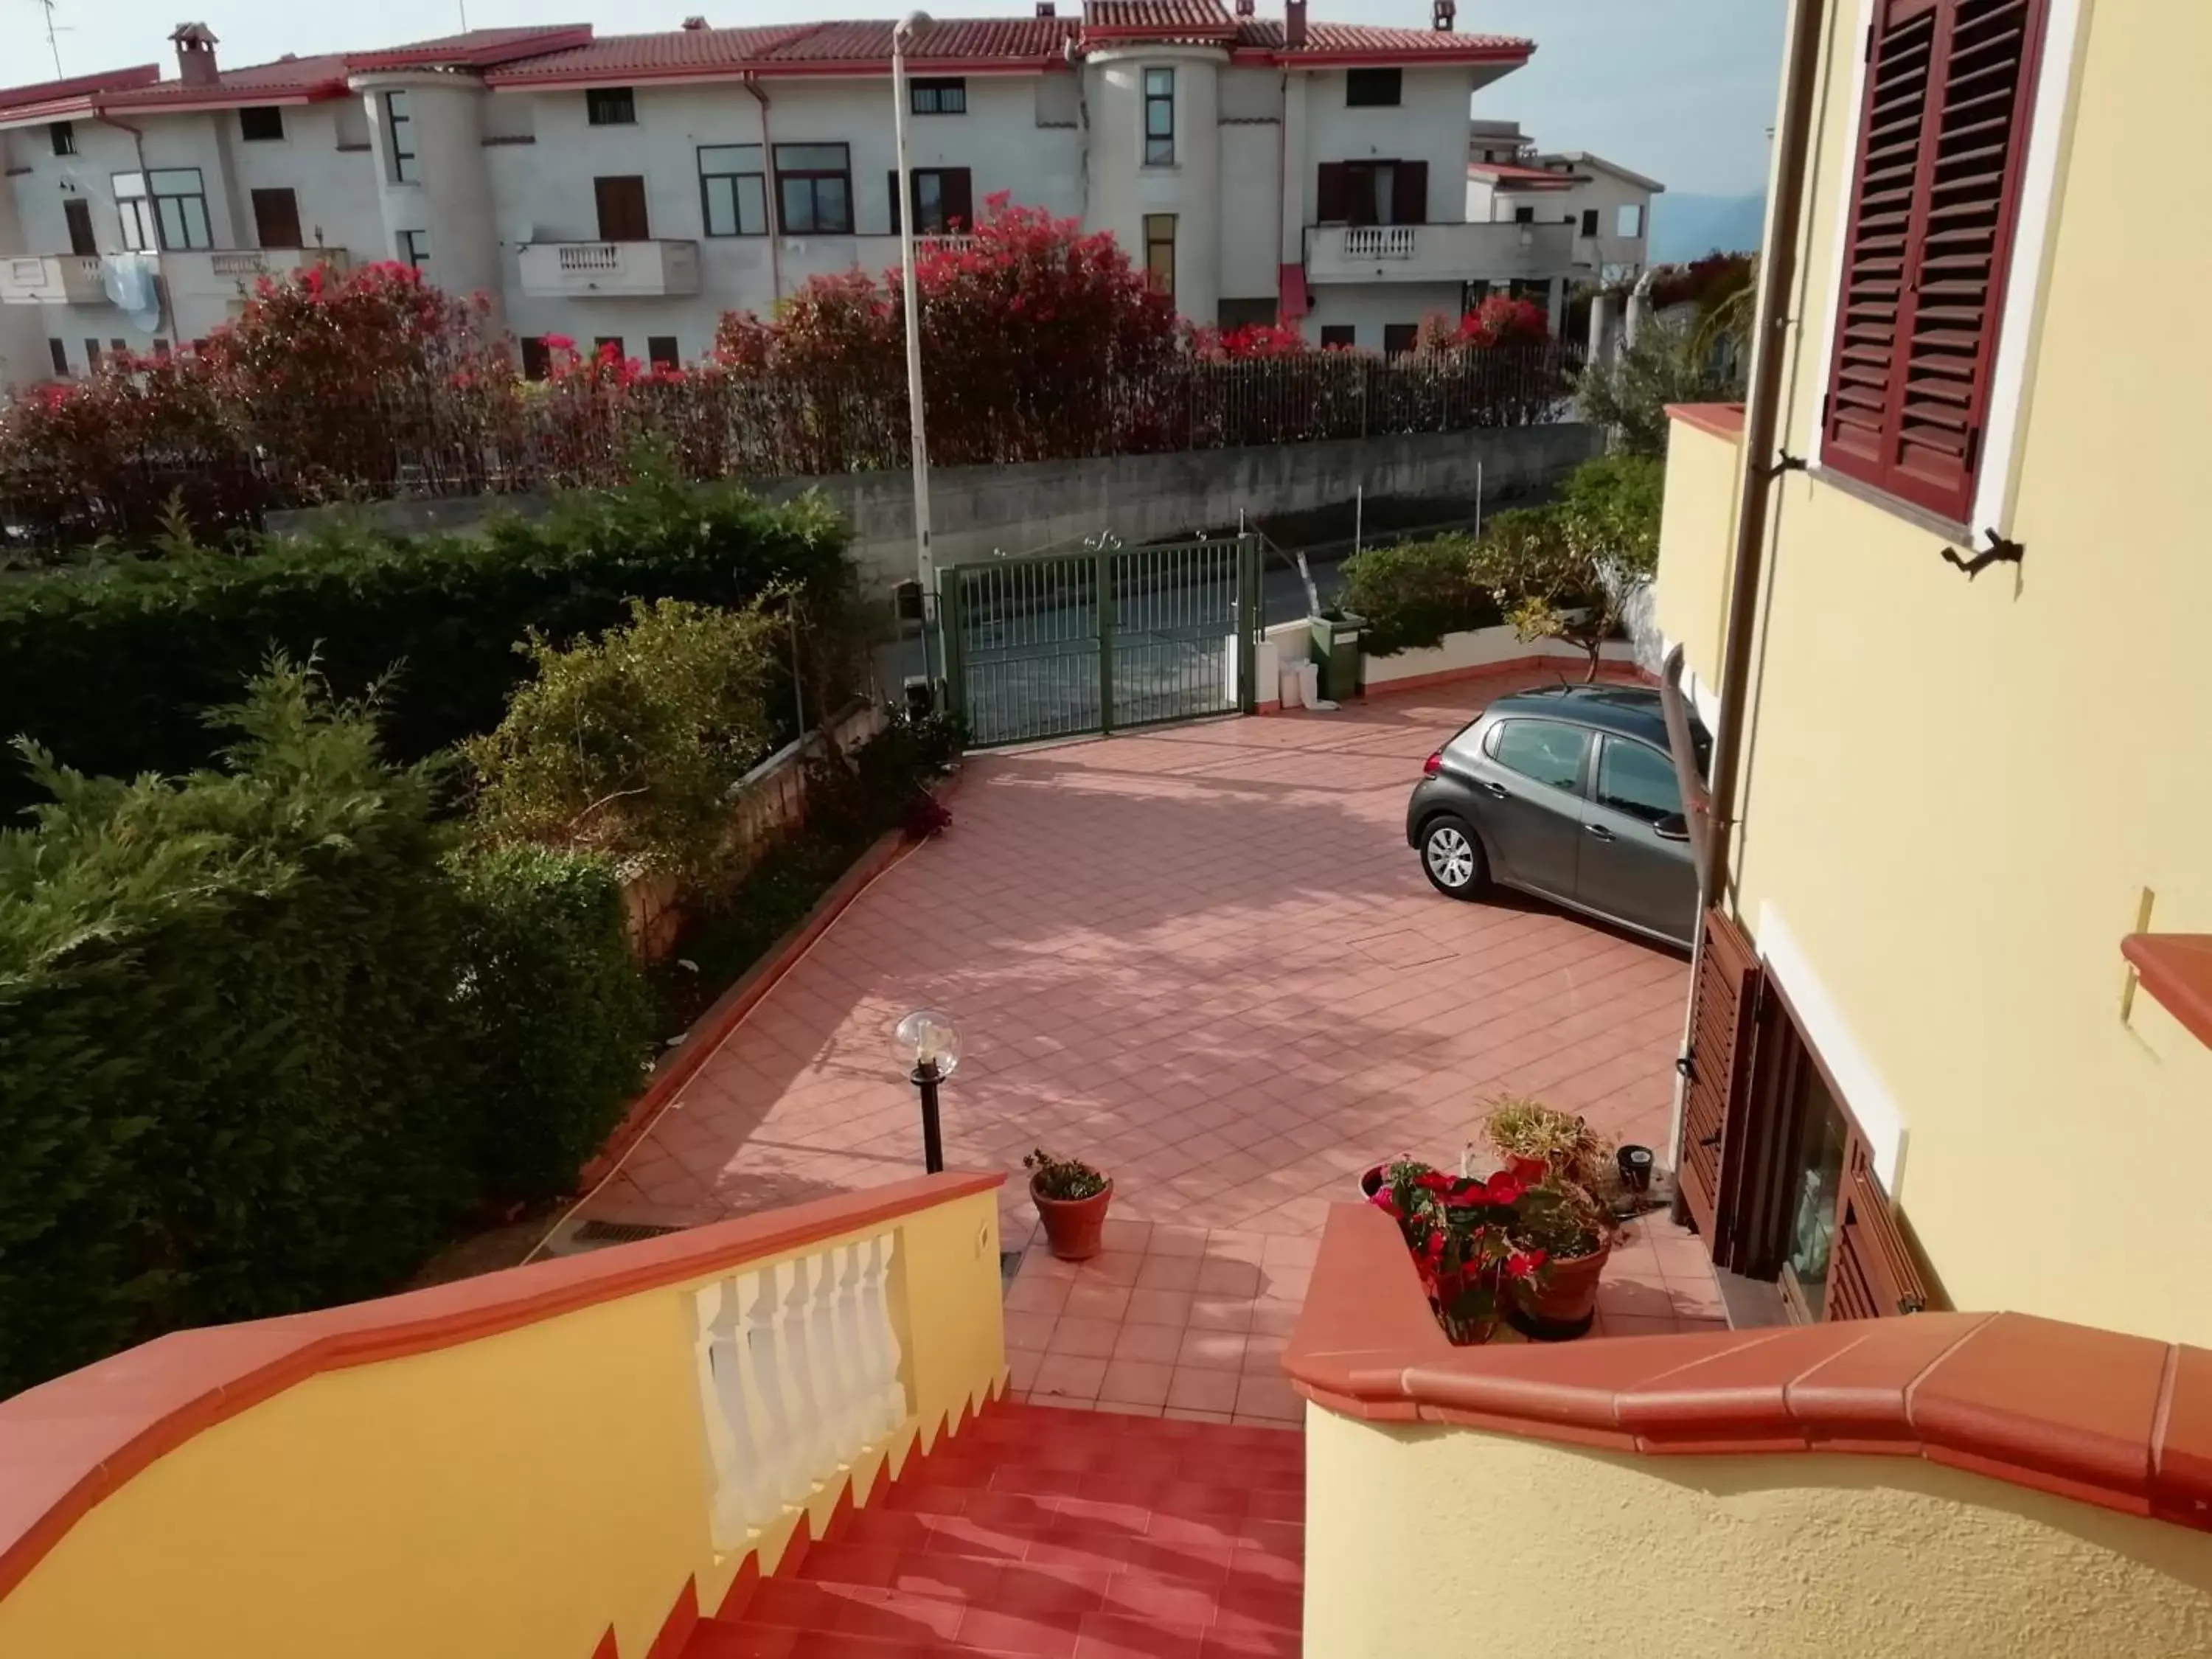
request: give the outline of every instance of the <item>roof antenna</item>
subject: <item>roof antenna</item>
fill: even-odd
[[[44,14],[46,35],[52,58],[57,79],[65,78],[58,47],[58,34],[67,26],[57,26],[55,20],[57,0],[34,0],[34,3],[40,5]]]

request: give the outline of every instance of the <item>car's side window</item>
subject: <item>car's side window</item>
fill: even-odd
[[[1629,739],[1608,736],[1600,755],[1595,795],[1600,805],[1656,826],[1682,818],[1683,806],[1672,759],[1648,745]]]
[[[1589,733],[1581,728],[1539,719],[1503,720],[1494,730],[1486,749],[1491,758],[1501,767],[1548,787],[1571,792],[1577,788]]]

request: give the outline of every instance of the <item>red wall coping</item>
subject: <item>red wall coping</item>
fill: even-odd
[[[1702,404],[1668,404],[1664,410],[1671,419],[1696,428],[1731,442],[1740,438],[1744,428],[1745,407],[1741,403],[1709,403]]]
[[[2137,933],[2123,939],[2123,955],[2136,968],[2142,988],[2168,1009],[2199,1041],[2212,1046],[2212,934]]]
[[[1948,1314],[1698,1334],[1453,1348],[1432,1317],[1395,1222],[1369,1205],[1334,1205],[1304,1310],[1284,1361],[1301,1394],[1331,1410],[1370,1420],[1442,1422],[1622,1452],[1658,1455],[1821,1452],[1910,1455],[2130,1514],[2212,1531],[2212,1352],[2018,1314]]]
[[[996,1172],[929,1176],[778,1209],[574,1257],[556,1259],[391,1297],[284,1317],[172,1333],[0,1401],[0,1597],[8,1594],[84,1513],[141,1470],[189,1438],[317,1374],[452,1346],[756,1260],[995,1188],[1006,1177]]]

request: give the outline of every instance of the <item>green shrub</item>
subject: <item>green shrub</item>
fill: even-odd
[[[474,1018],[473,1055],[480,1078],[471,1109],[475,1136],[471,1158],[483,1193],[495,1200],[541,1200],[569,1190],[578,1170],[603,1143],[641,1084],[652,1043],[653,1011],[626,933],[621,882],[604,857],[534,848],[502,848],[462,854],[452,862],[465,913],[466,1004]]]
[[[1345,611],[1364,618],[1368,624],[1361,646],[1371,654],[1389,656],[1410,648],[1436,647],[1446,635],[1497,625],[1502,616],[1490,592],[1474,580],[1469,568],[1470,541],[1464,537],[1449,537],[1366,549],[1346,560],[1339,602]]]
[[[233,716],[242,733],[217,769],[173,782],[87,778],[32,754],[36,775],[53,796],[32,830],[0,833],[0,1395],[177,1326],[278,1314],[388,1290],[441,1241],[471,1197],[465,1133],[474,1068],[460,1003],[463,931],[428,770],[383,763],[368,711],[321,702],[307,672],[279,665]]]
[[[301,541],[271,540],[251,557],[210,554],[23,576],[0,585],[0,736],[27,735],[91,774],[181,773],[208,763],[213,745],[202,714],[229,701],[272,648],[316,659],[339,696],[357,696],[385,678],[380,728],[388,752],[406,763],[497,726],[509,695],[529,670],[513,646],[532,629],[556,647],[623,622],[632,598],[673,598],[713,605],[741,605],[780,586],[810,599],[848,587],[845,531],[818,500],[769,507],[731,486],[681,489],[658,478],[623,491],[576,493],[543,522],[498,521],[480,538],[383,536],[343,526]],[[0,822],[36,797],[19,767],[0,768]],[[780,667],[769,706],[787,708],[787,671]]]
[[[560,649],[534,635],[523,647],[537,674],[516,690],[497,729],[463,744],[462,754],[477,775],[476,821],[479,831],[495,841],[594,849],[611,855],[623,875],[672,875],[692,892],[712,890],[732,851],[732,788],[769,750],[774,727],[763,696],[778,661],[779,629],[757,608],[721,611],[664,599],[653,605],[634,601],[629,624]]]
[[[88,778],[27,747],[34,775],[52,796],[27,830],[0,832],[0,1395],[177,1327],[276,1315],[387,1291],[406,1278],[483,1199],[538,1198],[563,1188],[638,1082],[647,1024],[612,873],[599,860],[533,851],[459,854],[436,815],[440,782],[432,766],[398,767],[380,757],[373,709],[330,701],[310,672],[279,661],[225,718],[240,733],[218,767],[178,780]]]

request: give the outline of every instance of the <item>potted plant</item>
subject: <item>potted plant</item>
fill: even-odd
[[[1451,1175],[1403,1157],[1383,1167],[1370,1200],[1397,1221],[1440,1325],[1454,1345],[1470,1346],[1489,1340],[1501,1312],[1503,1286],[1531,1279],[1544,1264],[1542,1253],[1521,1247],[1514,1241],[1516,1212],[1527,1201],[1530,1184],[1511,1170],[1482,1178]]]
[[[1494,1108],[1485,1121],[1485,1135],[1492,1149],[1529,1182],[1529,1191],[1511,1221],[1511,1241],[1522,1249],[1543,1254],[1543,1271],[1514,1285],[1514,1324],[1537,1340],[1571,1340],[1586,1334],[1594,1320],[1599,1282],[1614,1242],[1615,1230],[1610,1200],[1619,1178],[1612,1143],[1580,1117],[1531,1101],[1508,1100]]]
[[[1024,1158],[1024,1167],[1030,1171],[1030,1192],[1042,1222],[1050,1249],[1061,1259],[1080,1261],[1096,1255],[1101,1247],[1103,1227],[1112,1195],[1112,1180],[1082,1161],[1057,1159],[1040,1148]]]

